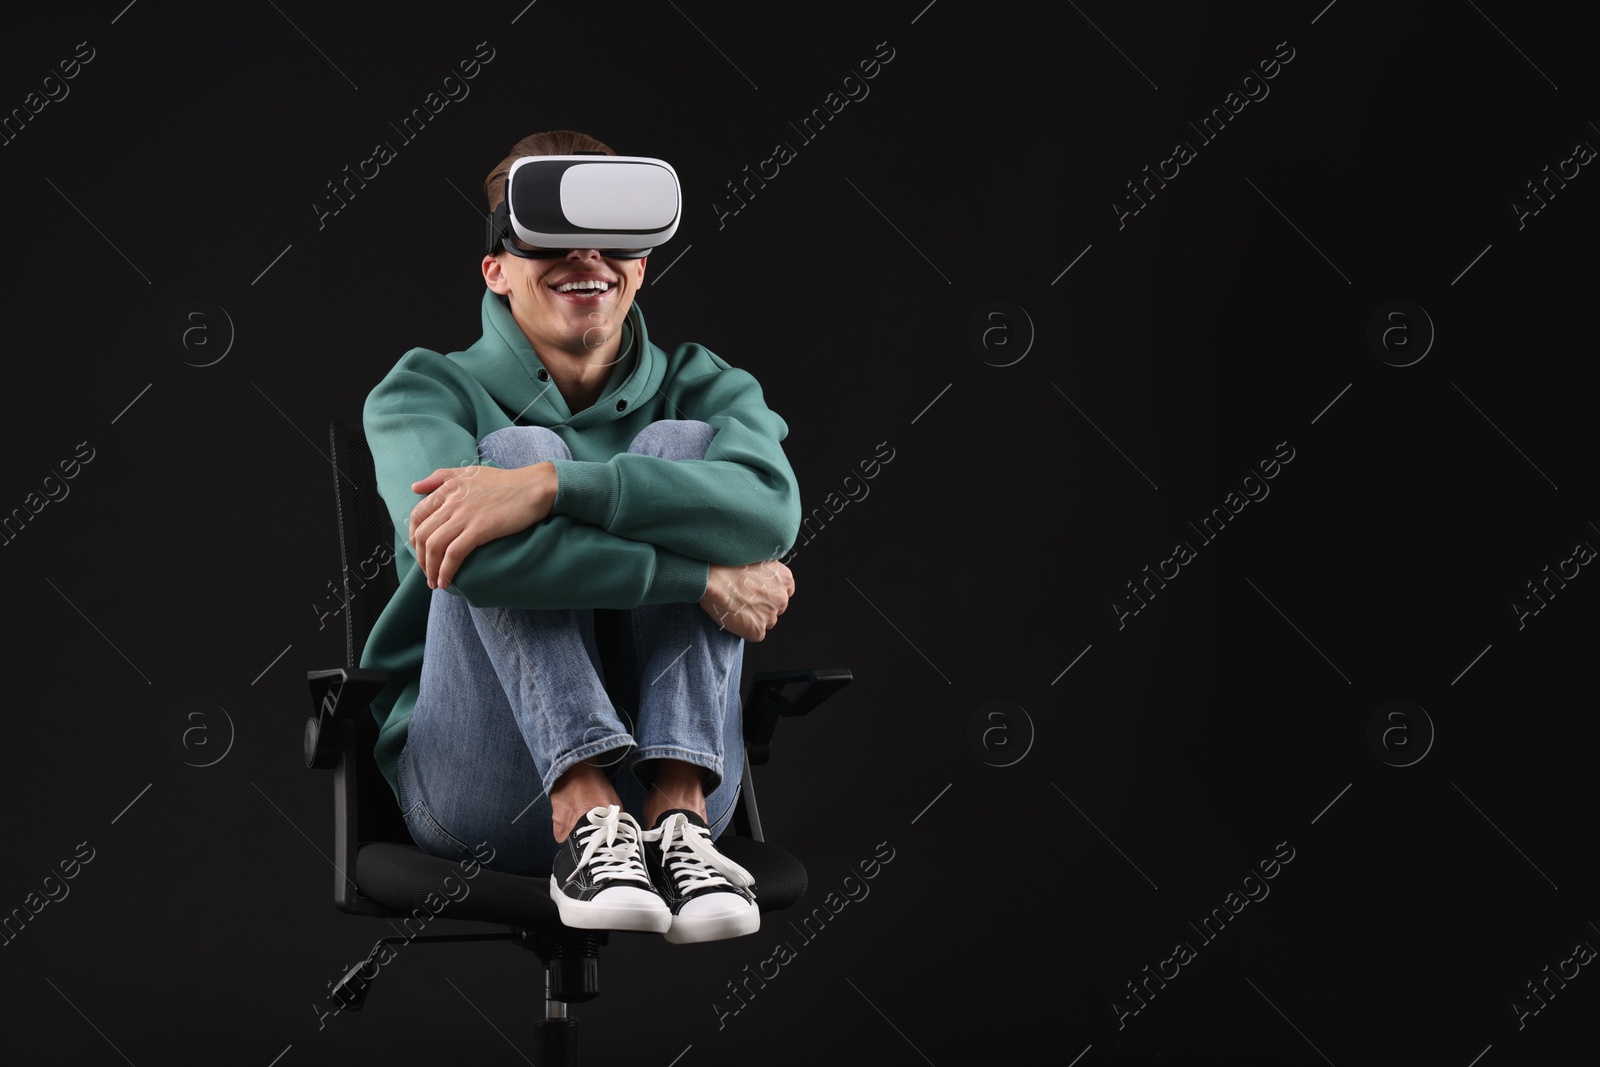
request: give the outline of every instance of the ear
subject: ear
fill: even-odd
[[[647,263],[649,257],[647,256],[634,261],[638,264],[635,274],[635,289],[642,288]]]
[[[481,270],[488,288],[499,295],[509,295],[512,287],[499,259],[493,255],[485,255],[481,264]]]

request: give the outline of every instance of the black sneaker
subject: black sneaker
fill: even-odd
[[[644,861],[642,843],[646,835],[632,816],[613,806],[596,806],[582,817],[559,847],[550,881],[550,895],[557,904],[562,923],[572,928],[667,933],[673,916],[655,889]]]
[[[716,851],[707,823],[693,811],[676,809],[664,813],[655,827],[644,835],[647,862],[652,880],[671,917],[666,939],[675,943],[693,943],[734,937],[757,932],[761,919],[752,889],[754,879],[747,870]]]

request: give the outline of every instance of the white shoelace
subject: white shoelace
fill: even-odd
[[[645,832],[643,840],[650,842],[659,841],[663,850],[664,866],[676,881],[679,892],[685,894],[704,887],[731,885],[747,889],[754,884],[753,876],[744,868],[717,851],[712,844],[708,831],[696,825],[681,813],[671,817],[657,829]]]
[[[573,833],[586,834],[587,838],[575,870],[566,880],[569,884],[586,868],[590,870],[595,881],[635,881],[650,887],[652,883],[644,863],[640,843],[646,835],[631,815],[621,812],[617,805],[610,805],[604,815],[597,815],[599,808],[593,809],[584,816],[589,825],[575,829]]]

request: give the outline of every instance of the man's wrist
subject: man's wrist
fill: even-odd
[[[536,500],[545,516],[551,514],[559,487],[559,474],[553,462],[544,461],[533,466],[536,476],[535,486]]]

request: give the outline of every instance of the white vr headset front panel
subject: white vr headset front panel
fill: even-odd
[[[519,239],[540,248],[638,248],[662,244],[675,233],[681,214],[681,190],[674,169],[659,159],[586,155],[525,157],[513,163],[507,185],[512,227]]]

